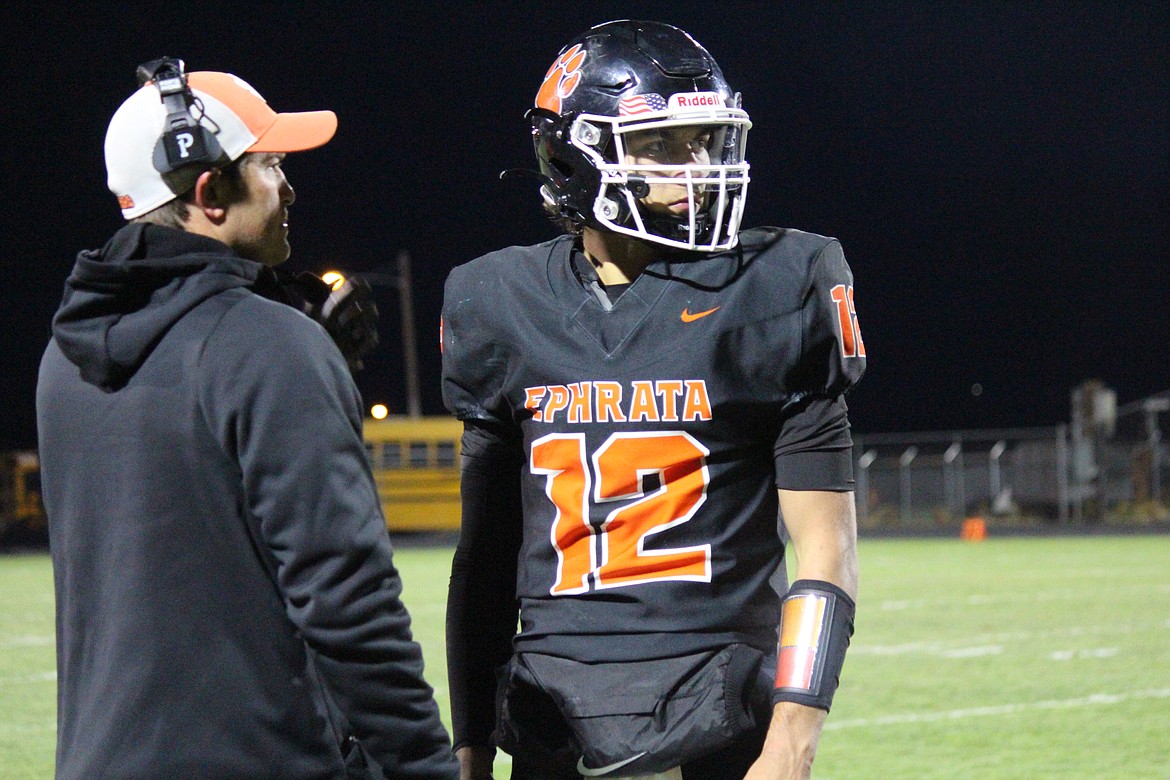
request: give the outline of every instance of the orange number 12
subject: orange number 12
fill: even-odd
[[[545,492],[557,511],[550,530],[550,541],[558,556],[557,578],[550,591],[554,596],[588,592],[591,580],[596,590],[670,580],[711,581],[710,545],[647,550],[645,544],[650,536],[688,521],[705,501],[710,477],[706,463],[707,449],[686,432],[649,433],[614,433],[592,455],[592,470],[587,462],[584,433],[550,434],[533,443],[530,456],[531,473],[546,476]],[[590,501],[597,505],[622,501],[597,528],[589,522]],[[658,482],[647,490],[646,479],[654,474]]]

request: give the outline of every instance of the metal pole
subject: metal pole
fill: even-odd
[[[864,526],[868,522],[869,486],[869,469],[877,456],[876,451],[872,449],[863,453],[858,460],[856,507],[860,524]]]
[[[998,498],[1002,488],[1000,463],[1000,459],[1006,448],[1006,442],[1000,439],[991,449],[989,453],[989,489],[990,497],[993,503]]]
[[[902,522],[909,520],[912,508],[911,488],[912,490],[910,467],[918,452],[917,446],[909,446],[901,455],[899,459],[900,483],[900,514]]]
[[[1006,441],[1000,439],[991,449],[988,456],[990,504],[993,514],[1003,490],[1000,460],[1006,449]]]
[[[1056,468],[1058,503],[1058,512],[1059,522],[1063,525],[1069,523],[1070,483],[1070,463],[1068,439],[1068,426],[1062,424],[1057,426],[1056,435],[1057,461]]]
[[[397,255],[398,277],[397,289],[399,293],[401,325],[408,415],[412,418],[419,418],[421,414],[416,337],[414,323],[412,296],[411,265],[410,256],[407,251],[403,250]]]
[[[1161,432],[1158,425],[1158,413],[1170,410],[1170,399],[1162,398],[1150,398],[1144,402],[1143,407],[1146,414],[1146,422],[1150,460],[1151,498],[1153,502],[1160,504],[1162,499],[1161,482],[1161,457],[1160,448]]]
[[[961,518],[965,515],[965,500],[964,469],[961,443],[956,441],[944,452],[944,480],[948,512],[954,517]]]

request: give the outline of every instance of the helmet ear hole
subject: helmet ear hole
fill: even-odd
[[[597,208],[602,217],[611,221],[618,221],[623,211],[621,204],[611,198],[603,198],[598,200]]]
[[[594,147],[598,147],[602,141],[603,135],[602,130],[595,125],[583,121],[579,121],[573,124],[572,131],[576,139],[587,146]]]

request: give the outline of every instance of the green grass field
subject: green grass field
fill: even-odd
[[[989,539],[976,544],[947,539],[861,540],[862,592],[854,641],[815,767],[817,780],[971,778],[1002,780],[1170,778],[1170,536],[1097,536],[1093,537]],[[0,778],[50,778],[53,766],[55,691],[51,570],[46,556],[0,556]],[[447,705],[442,625],[450,549],[401,549],[397,553],[405,584],[405,594],[444,715]],[[497,778],[507,778],[506,762],[499,760]]]

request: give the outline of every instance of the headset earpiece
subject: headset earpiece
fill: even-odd
[[[184,63],[181,59],[166,57],[141,64],[136,71],[140,84],[152,83],[158,88],[161,100],[167,112],[162,134],[153,151],[152,161],[156,170],[165,175],[190,165],[212,166],[225,155],[213,131],[191,115],[190,107],[198,103],[188,85]]]

